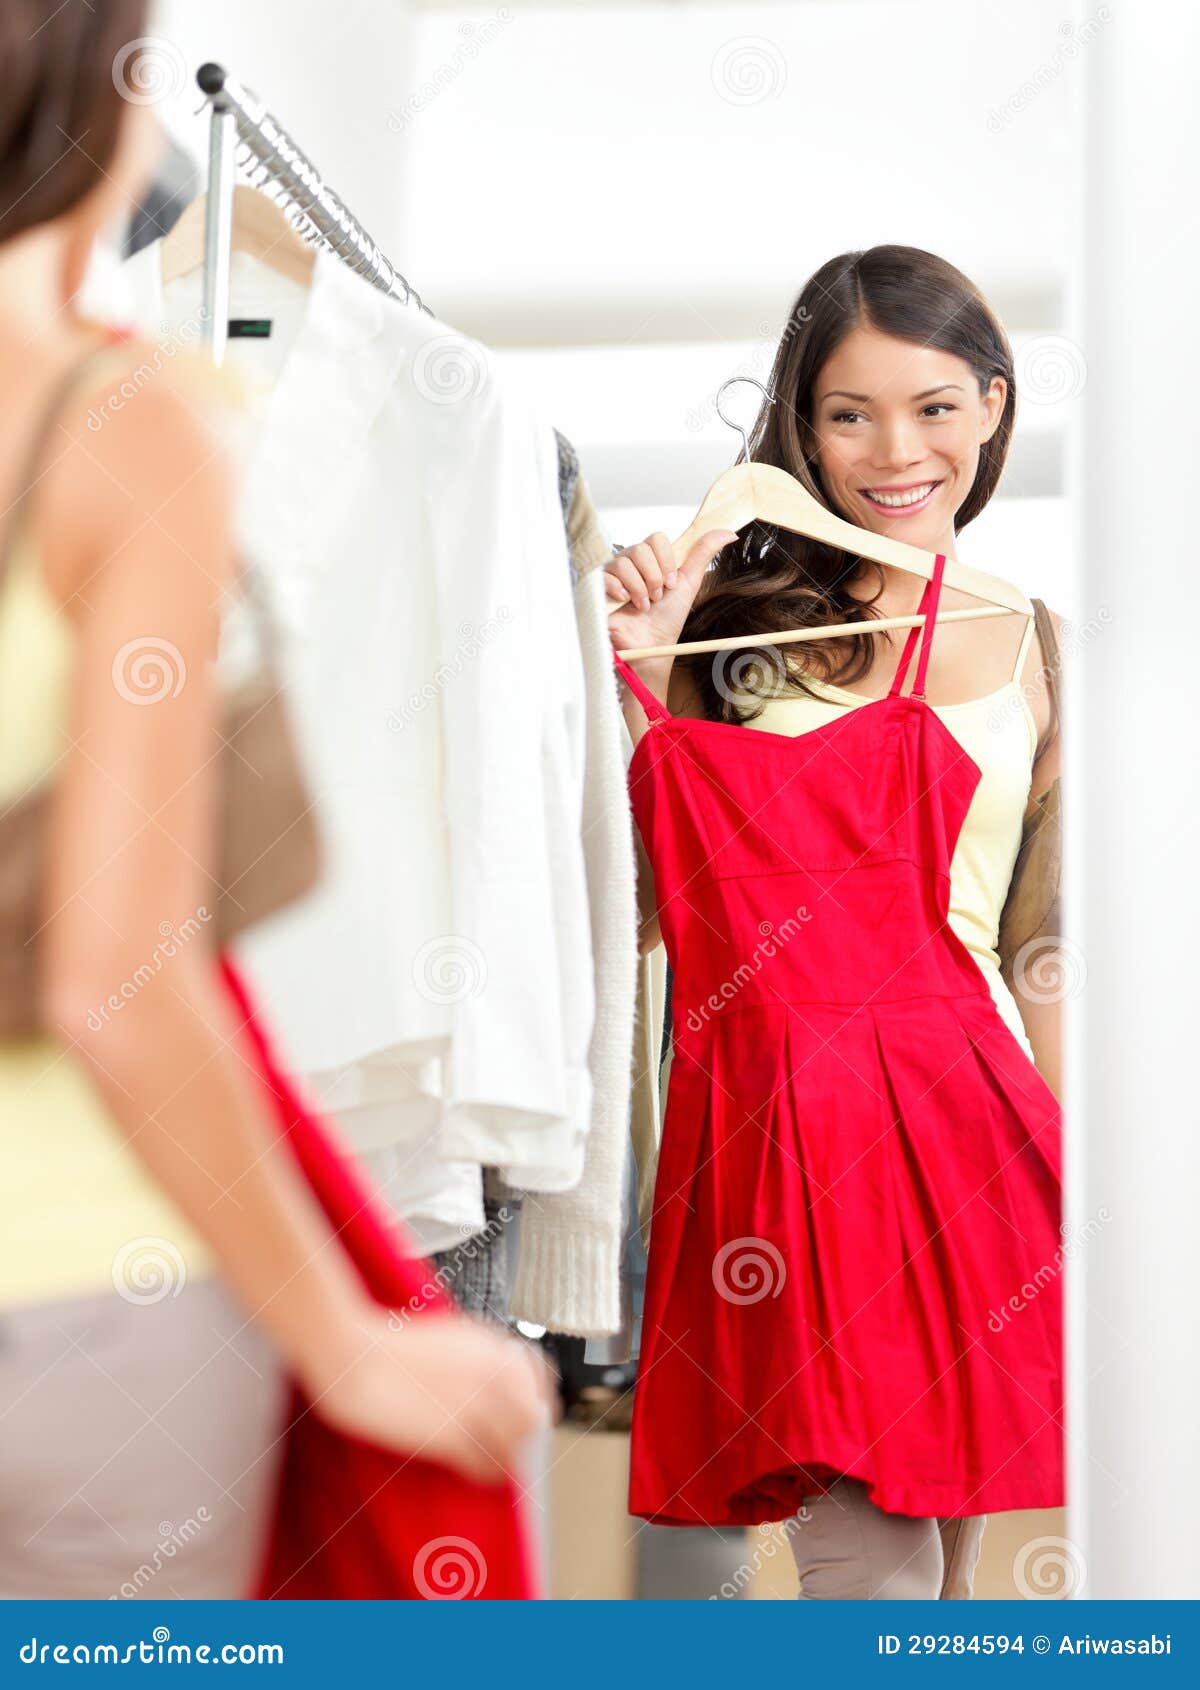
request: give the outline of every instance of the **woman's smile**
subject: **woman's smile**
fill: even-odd
[[[897,485],[880,485],[855,489],[872,509],[890,518],[903,518],[926,510],[942,481],[925,480]]]

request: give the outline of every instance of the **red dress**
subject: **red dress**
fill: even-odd
[[[913,693],[900,693],[919,628],[911,628],[890,694],[796,737],[671,716],[618,655],[615,664],[651,718],[629,768],[632,806],[654,870],[664,940],[672,967],[673,1056],[656,1188],[631,1452],[630,1512],[664,1524],[749,1524],[783,1518],[842,1473],[861,1480],[882,1510],[920,1517],[958,1517],[1063,1503],[1060,1181],[1060,1105],[999,1012],[979,966],[948,924],[950,859],[981,772],[923,696],[944,561],[940,556],[920,605],[927,618]]]
[[[290,1407],[275,1511],[254,1595],[260,1599],[516,1599],[536,1596],[532,1546],[519,1488],[513,1480],[484,1485],[420,1455],[405,1456],[333,1429],[296,1389]],[[222,957],[219,972],[241,1024],[246,1056],[266,1089],[277,1121],[308,1183],[370,1296],[398,1318],[434,1319],[455,1307],[427,1261],[399,1251],[395,1232],[380,1216],[373,1193],[280,1068],[247,989],[228,957]]]

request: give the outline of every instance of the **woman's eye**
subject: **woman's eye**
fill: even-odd
[[[951,412],[957,408],[952,404],[947,402],[935,402],[925,408],[925,415],[935,412]]]
[[[834,414],[832,420],[836,423],[840,423],[849,422],[861,417],[861,413],[853,411],[843,411]]]

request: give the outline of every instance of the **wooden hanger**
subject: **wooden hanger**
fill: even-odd
[[[310,286],[316,251],[296,230],[276,202],[253,187],[238,183],[234,188],[232,210],[232,249],[248,254],[301,286]],[[192,201],[161,243],[160,265],[164,285],[203,267],[205,260],[205,211],[207,195]]]
[[[747,459],[726,470],[711,486],[690,526],[672,545],[677,564],[681,564],[702,534],[719,528],[739,532],[754,520],[779,527],[930,580],[937,555],[892,538],[863,529],[828,510],[791,474],[776,466],[749,461],[749,442],[745,431],[720,410],[720,396],[730,384],[755,378],[734,376],[717,391],[717,414],[742,434]],[[858,622],[623,650],[625,660],[833,638],[848,634],[872,633],[924,624],[923,614]],[[1019,588],[1001,578],[947,558],[942,582],[986,602],[985,607],[944,611],[936,619],[937,623],[970,620],[1016,613],[1033,616],[1032,603]],[[614,603],[610,615],[627,607]]]

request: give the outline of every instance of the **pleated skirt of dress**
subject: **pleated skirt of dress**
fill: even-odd
[[[1064,1500],[1059,1104],[984,991],[979,995],[850,1006],[724,1005],[698,1029],[677,1028],[652,1225],[644,1336],[632,1431],[630,1511],[663,1524],[752,1524],[784,1517],[842,1473],[861,1479],[880,1508],[909,1516],[954,1517],[1058,1505]]]

